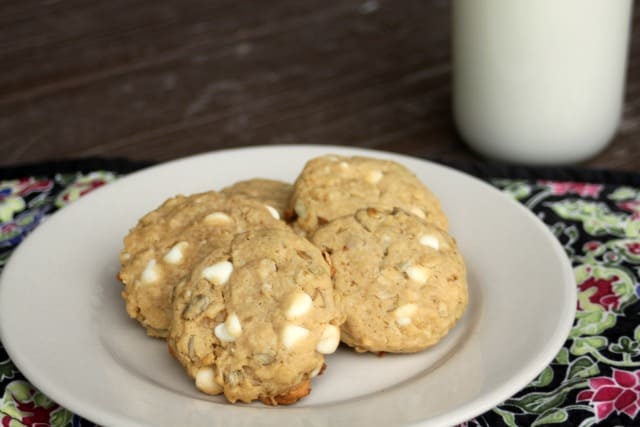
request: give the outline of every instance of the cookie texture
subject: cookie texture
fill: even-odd
[[[289,183],[276,180],[257,178],[247,180],[238,182],[221,190],[223,194],[231,196],[245,196],[262,202],[275,210],[280,218],[284,218],[285,212],[288,207],[289,200],[293,191],[293,186]]]
[[[174,311],[168,341],[171,352],[183,366],[199,390],[209,394],[223,394],[231,402],[261,400],[268,404],[286,404],[294,402],[309,393],[311,379],[321,371],[324,365],[324,355],[335,351],[339,343],[339,327],[343,320],[337,295],[333,291],[329,265],[318,248],[289,230],[281,228],[265,228],[238,234],[227,247],[213,250],[195,267],[190,278],[177,287],[173,305]]]
[[[276,219],[263,203],[240,196],[227,196],[213,191],[189,196],[181,195],[168,199],[160,207],[144,216],[124,239],[124,247],[120,255],[121,268],[119,278],[125,286],[121,296],[125,300],[127,313],[142,324],[151,336],[166,337],[172,315],[171,300],[174,288],[179,283],[189,277],[192,269],[208,253],[215,247],[227,247],[236,234],[258,227],[287,227],[284,223]]]
[[[392,161],[361,157],[348,157],[329,155],[311,159],[305,166],[294,185],[294,190],[289,205],[291,212],[295,212],[295,226],[310,235],[320,226],[338,217],[353,214],[356,210],[369,207],[380,209],[391,209],[398,207],[419,217],[430,223],[446,230],[448,225],[447,220],[436,197],[415,175],[402,165]]]
[[[466,308],[468,300],[465,266],[454,240],[444,230],[400,209],[385,211],[370,208],[358,210],[355,214],[339,218],[318,229],[312,237],[312,242],[328,254],[335,270],[334,281],[336,292],[340,294],[346,319],[341,332],[342,341],[358,351],[385,352],[416,352],[436,344],[454,325]]]

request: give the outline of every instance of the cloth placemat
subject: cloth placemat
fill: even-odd
[[[573,265],[578,293],[576,318],[568,339],[553,361],[525,388],[492,410],[462,424],[468,426],[570,425],[584,427],[594,425],[640,425],[640,212],[640,174],[566,168],[518,168],[495,164],[458,162],[450,165],[484,179],[526,206],[546,224],[563,246]],[[72,161],[0,168],[0,271],[12,252],[28,234],[54,212],[65,207],[85,194],[149,163],[136,163],[121,159],[81,159]],[[61,407],[37,390],[16,368],[0,343],[0,420],[3,426],[95,426],[91,422]]]

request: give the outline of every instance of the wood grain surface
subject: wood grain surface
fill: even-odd
[[[91,0],[1,1],[0,7],[0,166],[88,156],[124,156],[134,159],[161,161],[210,150],[249,145],[302,143],[355,145],[445,160],[478,159],[457,136],[451,119],[450,8],[449,0],[304,0],[216,0],[184,1]],[[635,7],[624,114],[618,135],[605,151],[582,165],[640,172],[640,9]]]

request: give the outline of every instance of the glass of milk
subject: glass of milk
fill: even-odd
[[[453,0],[453,105],[455,122],[462,137],[472,149],[487,157],[510,162],[543,165],[566,164],[585,160],[602,150],[614,136],[622,113],[626,63],[632,7],[632,0]]]

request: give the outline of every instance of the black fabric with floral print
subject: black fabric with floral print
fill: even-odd
[[[586,427],[592,425],[640,425],[640,178],[639,174],[560,168],[521,168],[485,163],[456,163],[449,164],[486,180],[526,206],[546,224],[563,246],[573,265],[578,293],[577,312],[573,327],[565,344],[556,357],[527,387],[493,409],[462,424],[468,426],[562,425]],[[70,162],[61,162],[0,169],[0,270],[19,243],[49,215],[87,193],[147,164],[130,162],[123,159],[82,159]],[[0,345],[0,385],[2,392],[0,419],[3,425],[93,426],[91,422],[61,407],[39,392],[16,368]]]

